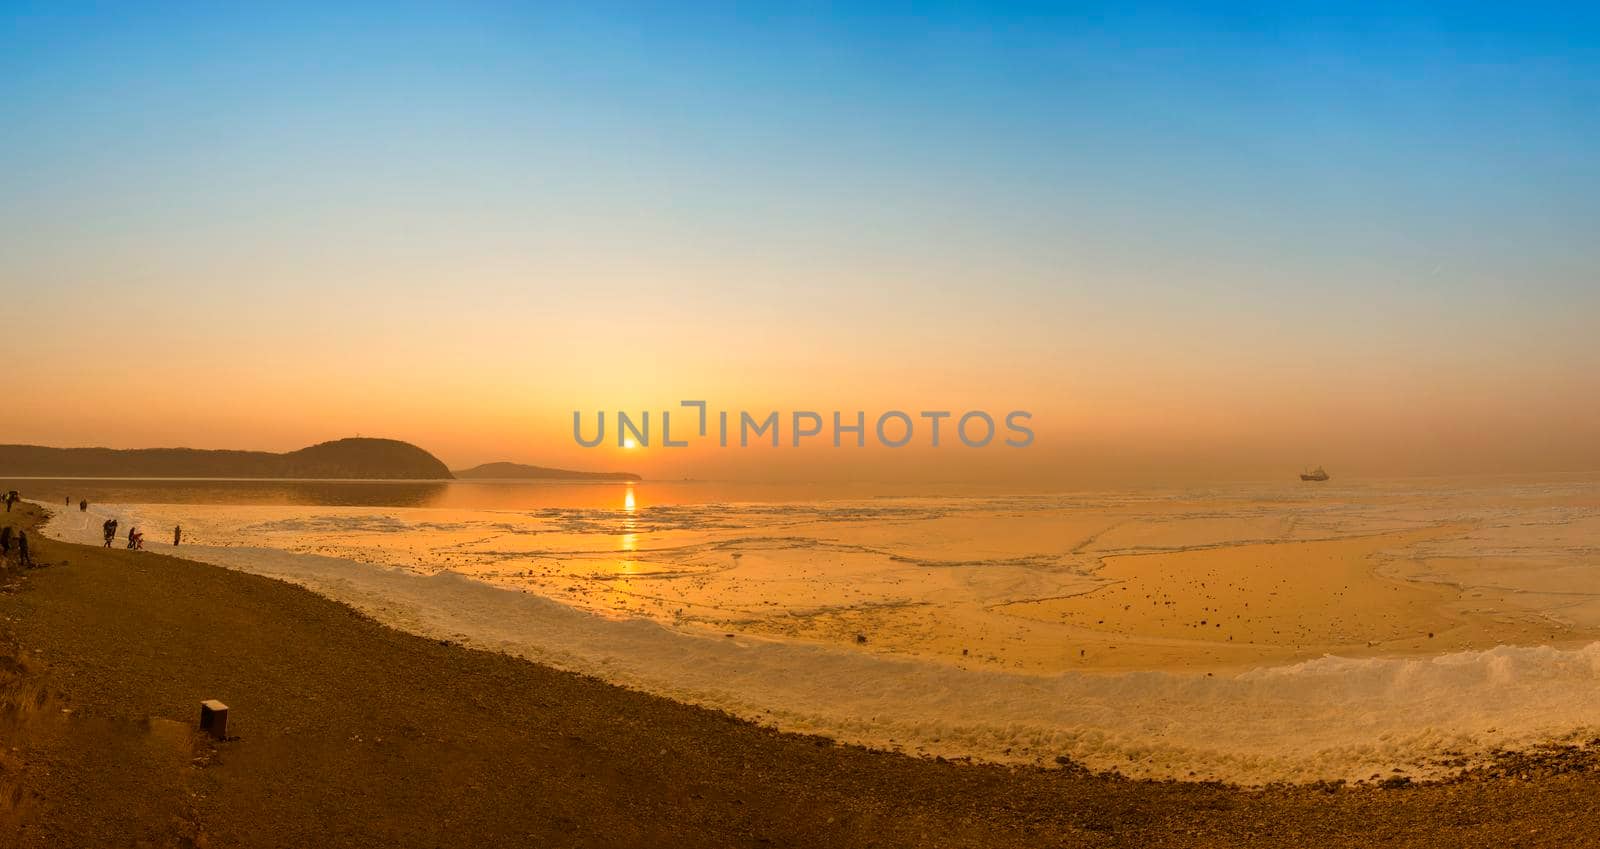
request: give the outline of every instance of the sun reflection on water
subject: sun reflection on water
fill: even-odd
[[[621,538],[621,550],[628,552],[636,551],[637,545],[637,506],[634,489],[630,484],[625,491],[623,505],[624,516],[623,521],[624,533]],[[624,565],[631,566],[631,560]]]

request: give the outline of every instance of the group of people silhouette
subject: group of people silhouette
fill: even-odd
[[[16,547],[19,565],[25,568],[31,568],[33,565],[30,554],[28,537],[25,531],[15,532],[12,527],[8,525],[0,529],[0,562],[9,561],[14,541]],[[9,495],[7,499],[9,508]]]
[[[31,568],[32,564],[28,538],[25,531],[17,532],[10,525],[0,528],[0,566],[10,559],[13,543],[15,543],[20,565],[26,568]],[[11,512],[12,506],[20,499],[18,491],[10,490],[0,496],[0,500],[4,501],[6,513]]]
[[[20,566],[30,568],[34,567],[27,533],[8,525],[0,528],[0,569],[9,562],[14,549]],[[117,536],[119,521],[115,518],[107,518],[103,524],[104,547],[111,548]],[[129,527],[126,548],[130,550],[143,550],[144,534],[138,527]],[[6,512],[11,512],[13,505],[21,499],[17,490],[10,490],[0,495],[0,502],[4,503]],[[172,546],[180,546],[183,538],[182,526],[173,526]],[[80,499],[77,504],[79,512],[87,512],[89,505],[87,499]],[[64,501],[66,507],[72,507],[72,500],[69,495]]]
[[[103,524],[104,547],[111,548],[116,537],[119,523],[116,518],[108,518]],[[127,535],[127,543],[126,548],[130,550],[143,550],[144,534],[137,526],[130,526]],[[182,537],[182,525],[173,527],[173,538],[172,543],[175,547],[181,545]]]

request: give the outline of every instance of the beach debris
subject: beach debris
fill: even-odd
[[[216,699],[201,701],[200,728],[208,733],[215,739],[222,740],[227,739],[228,707]]]
[[[855,637],[856,644],[863,644],[867,643],[867,637],[861,633],[857,633]]]

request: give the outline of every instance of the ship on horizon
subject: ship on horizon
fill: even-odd
[[[1302,472],[1299,478],[1303,481],[1315,481],[1320,482],[1329,480],[1329,475],[1320,465],[1314,469],[1308,472]]]

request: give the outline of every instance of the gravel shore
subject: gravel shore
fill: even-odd
[[[1515,754],[1447,783],[1276,787],[1260,790],[1177,782],[1139,782],[1088,774],[1068,764],[1053,769],[1013,768],[913,758],[771,731],[722,715],[505,656],[403,634],[296,586],[162,555],[60,544],[29,533],[38,570],[6,569],[6,592],[0,595],[0,844],[27,847],[130,846],[612,847],[1045,846],[1591,846],[1600,806],[1600,772],[1593,747]],[[195,729],[200,701],[212,697],[231,706],[230,739],[213,742]],[[44,511],[21,503],[0,522],[32,531]]]

